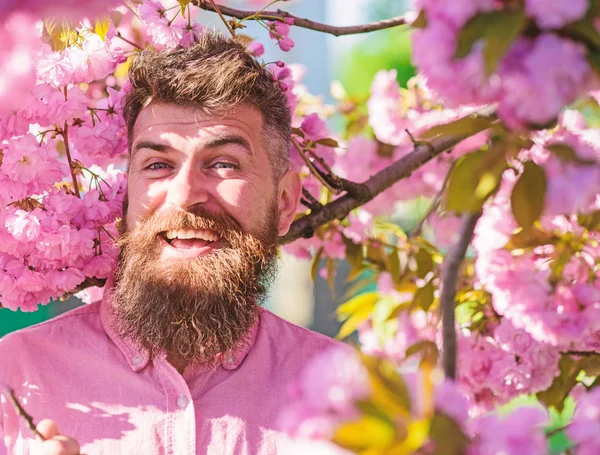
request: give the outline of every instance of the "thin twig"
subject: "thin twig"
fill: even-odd
[[[322,209],[323,205],[307,190],[304,188],[302,188],[302,198],[301,202],[312,211],[316,211]]]
[[[222,6],[215,4],[214,0],[209,0],[212,6],[214,12],[215,11],[216,11],[222,21],[225,25],[232,36],[232,38],[236,36],[235,32],[230,25],[223,15],[221,11]]]
[[[447,254],[442,265],[442,276],[440,300],[442,327],[442,344],[443,362],[445,377],[451,379],[456,379],[457,361],[457,344],[455,326],[455,305],[456,287],[460,266],[466,254],[467,249],[473,237],[475,227],[481,215],[481,213],[464,215],[460,231],[460,237],[458,241],[450,250]]]
[[[368,188],[363,184],[352,182],[337,175],[325,161],[322,157],[318,156],[312,149],[307,151],[323,168],[325,172],[320,172],[321,176],[333,187],[339,191],[343,191],[347,192],[354,197],[360,199],[368,199],[369,195]]]
[[[13,390],[7,387],[5,390],[9,400],[15,410],[15,412],[25,420],[28,428],[32,431],[39,440],[45,441],[46,439],[37,429],[32,416],[27,413],[21,404],[18,400]]]
[[[364,33],[391,28],[407,24],[406,18],[401,16],[360,25],[350,26],[334,26],[317,22],[307,19],[298,17],[282,10],[270,11],[256,11],[242,10],[221,5],[214,4],[213,0],[209,3],[203,0],[192,0],[193,4],[205,10],[216,12],[217,8],[221,14],[239,19],[254,20],[277,20],[294,19],[294,25],[298,27],[308,29],[338,36]]]
[[[64,141],[66,154],[71,175],[74,188],[75,195],[81,199],[81,196],[79,191],[79,187],[76,175],[75,176],[73,161],[71,157],[70,150],[68,135],[68,124],[65,120],[63,131],[61,133]]]
[[[331,193],[336,195],[340,193],[338,189],[333,187],[323,176],[323,175],[316,167],[308,157],[305,152],[303,148],[293,136],[290,137],[291,141],[294,146],[300,155],[307,165],[312,174],[328,189]]]
[[[431,204],[426,213],[421,219],[417,225],[412,232],[408,234],[408,238],[413,238],[421,234],[422,229],[424,224],[427,220],[438,208],[442,200],[444,192],[456,162],[457,161],[453,160],[450,165],[450,167],[446,174],[443,182],[441,188],[435,196],[431,203]]]
[[[141,46],[130,40],[126,38],[118,31],[117,30],[116,36],[125,42],[138,49],[143,49]]]
[[[106,284],[106,279],[103,278],[101,279],[93,277],[87,277],[85,280],[72,290],[60,296],[59,300],[63,302],[75,294],[88,288],[93,286],[102,287]]]

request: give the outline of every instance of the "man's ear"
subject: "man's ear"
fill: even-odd
[[[290,170],[289,169],[280,181],[278,191],[279,222],[278,225],[278,235],[281,236],[285,235],[289,230],[290,226],[294,219],[299,202],[302,188],[301,185],[301,180],[298,172]]]

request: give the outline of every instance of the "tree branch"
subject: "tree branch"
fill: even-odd
[[[43,441],[46,439],[37,429],[32,416],[27,413],[21,404],[16,397],[13,390],[9,388],[5,388],[5,393],[6,393],[11,404],[15,410],[16,414],[22,417],[26,422],[27,426],[36,436],[39,440]]]
[[[293,18],[295,26],[338,36],[365,33],[394,27],[407,24],[406,18],[401,16],[360,25],[350,26],[334,26],[317,22],[307,19],[295,16],[285,11],[280,10],[272,11],[254,11],[242,10],[222,5],[213,5],[213,1],[199,0],[192,0],[193,4],[204,10],[216,12],[220,11],[224,15],[239,19],[254,20],[278,20],[282,21],[287,18]]]
[[[364,190],[358,197],[350,194],[346,194],[327,204],[317,212],[309,214],[295,221],[287,234],[279,239],[279,244],[287,244],[301,237],[310,237],[321,226],[336,219],[343,219],[353,210],[368,202],[400,180],[408,177],[418,168],[451,147],[452,147],[473,134],[465,133],[436,138],[430,142],[416,146],[414,150],[373,176],[361,185]]]
[[[475,227],[481,215],[480,213],[477,214],[469,214],[464,216],[460,231],[460,237],[457,243],[450,249],[445,258],[442,267],[442,277],[440,302],[442,325],[442,333],[443,337],[442,342],[443,364],[445,377],[451,379],[456,379],[457,354],[457,344],[455,326],[455,305],[456,287],[460,266],[466,254],[467,249],[472,239]]]

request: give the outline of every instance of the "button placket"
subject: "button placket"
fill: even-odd
[[[176,403],[180,410],[181,408],[182,410],[186,408],[190,401],[188,397],[184,394],[181,394],[178,398]]]

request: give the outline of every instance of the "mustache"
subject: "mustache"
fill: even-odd
[[[238,221],[228,214],[210,212],[203,207],[197,207],[190,211],[186,211],[173,209],[156,212],[140,220],[140,224],[136,229],[144,232],[150,235],[157,235],[172,230],[210,230],[222,237],[232,233],[242,233],[242,228]],[[126,226],[125,231],[130,230]]]

